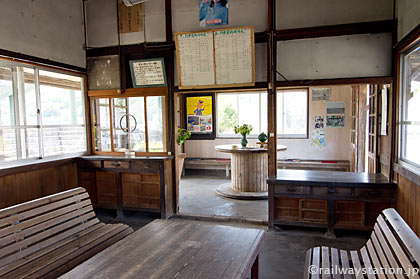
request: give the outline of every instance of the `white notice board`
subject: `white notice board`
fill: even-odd
[[[228,87],[251,86],[255,85],[255,67],[254,30],[252,26],[250,27],[243,27],[220,29],[201,32],[192,32],[188,33],[184,32],[175,33],[176,49],[178,73],[178,82],[180,90],[181,89]]]

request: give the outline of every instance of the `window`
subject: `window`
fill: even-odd
[[[94,98],[92,99],[94,147],[95,152],[123,152],[130,150],[139,153],[160,152],[162,153],[167,151],[166,136],[165,130],[166,126],[164,121],[165,117],[165,96],[135,96],[123,98]]]
[[[222,136],[229,137],[233,136],[238,137],[241,135],[235,135],[233,128],[237,125],[248,124],[252,125],[253,129],[250,135],[256,136],[262,132],[267,133],[267,92],[245,92],[243,93],[218,93],[216,101],[217,103],[217,135]]]
[[[33,158],[42,158],[50,156],[83,152],[87,151],[83,85],[83,78],[75,76],[48,71],[11,62],[0,62],[0,161],[9,161]]]
[[[420,141],[420,62],[420,44],[418,44],[401,56],[402,70],[402,75],[400,107],[401,112],[399,125],[400,129],[400,159],[408,163],[417,167],[420,167],[420,149],[418,145]]]
[[[308,129],[307,125],[308,111],[308,89],[294,89],[292,90],[277,90],[277,131],[278,137],[283,138],[306,138]]]
[[[262,132],[267,133],[268,124],[267,121],[267,92],[244,92],[242,93],[217,93],[217,126],[218,136],[224,137],[240,136],[234,134],[233,127],[237,125],[248,124],[252,125],[253,129],[250,136],[256,136]],[[279,138],[307,138],[307,132],[308,94],[308,89],[296,89],[292,90],[277,90],[277,132]]]

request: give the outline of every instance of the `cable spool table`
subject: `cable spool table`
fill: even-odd
[[[255,147],[246,147],[244,148],[239,145],[220,145],[215,147],[216,152],[217,151],[231,154],[231,183],[223,185],[216,189],[216,193],[222,196],[231,198],[242,199],[268,199],[268,187],[266,182],[268,173],[268,152],[267,148]],[[288,146],[278,145],[276,150],[281,151],[286,150]]]

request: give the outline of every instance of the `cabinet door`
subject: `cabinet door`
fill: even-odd
[[[96,205],[97,203],[96,183],[96,178],[95,171],[80,171],[79,174],[79,179],[78,183],[79,187],[81,187],[85,188],[88,193],[90,198],[93,205]]]
[[[144,174],[122,173],[122,194],[123,206],[126,207],[144,209],[160,209],[160,178],[158,174]]]
[[[102,171],[97,171],[96,174],[97,197],[97,202],[99,207],[110,208],[116,209],[116,200],[115,177],[115,173]]]

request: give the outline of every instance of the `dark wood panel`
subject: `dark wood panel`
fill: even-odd
[[[96,174],[97,197],[98,206],[106,208],[116,208],[116,197],[115,172],[97,171]]]

